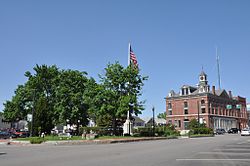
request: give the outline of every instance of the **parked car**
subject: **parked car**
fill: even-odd
[[[239,130],[236,128],[232,128],[228,130],[229,135],[230,133],[233,134],[237,134]]]
[[[247,128],[243,129],[241,132],[241,136],[249,136],[250,134],[250,130]]]
[[[0,139],[9,139],[11,135],[10,134],[10,133],[5,131],[1,131],[0,134]]]
[[[29,132],[27,131],[17,130],[13,133],[17,136],[15,137],[19,137],[24,138],[29,136]]]
[[[216,129],[215,134],[220,135],[224,134],[225,133],[227,132],[223,129]]]

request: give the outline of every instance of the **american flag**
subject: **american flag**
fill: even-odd
[[[138,65],[137,61],[136,56],[131,47],[130,45],[130,65],[132,61],[133,68],[134,66],[137,70],[138,69]]]

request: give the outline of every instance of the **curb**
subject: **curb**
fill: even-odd
[[[70,141],[47,141],[41,144],[48,145],[85,145],[102,144],[108,144],[123,143],[136,142],[143,141],[160,140],[164,140],[169,138],[161,137],[156,137],[154,138],[143,138],[127,139],[112,139],[100,140],[98,139],[94,140],[90,140]]]
[[[12,141],[11,140],[10,145],[22,145],[20,146],[26,145],[30,146],[39,145],[56,145],[54,146],[61,145],[86,145],[103,144],[107,144],[124,143],[135,142],[144,141],[161,140],[166,140],[170,138],[162,137],[154,137],[152,138],[140,138],[122,139],[110,139],[102,140],[98,139],[92,140],[77,140],[59,141],[48,141],[44,142],[41,144],[32,144],[28,141]]]

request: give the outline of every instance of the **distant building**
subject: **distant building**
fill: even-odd
[[[231,91],[225,91],[224,89],[220,89],[216,90],[214,85],[211,90],[207,80],[207,76],[203,70],[199,76],[199,82],[197,86],[193,86],[185,85],[180,88],[180,93],[175,93],[172,89],[166,98],[166,104],[167,122],[175,125],[177,129],[182,130],[188,130],[188,125],[191,119],[197,119],[201,123],[205,123],[207,127],[215,129],[220,128],[227,130],[234,127],[241,129],[247,126],[248,122],[246,107],[246,98],[238,96],[233,98]]]
[[[247,103],[247,107],[248,121],[248,127],[250,127],[250,103]]]
[[[155,118],[154,121],[155,126],[166,126],[166,119],[159,118]],[[151,117],[152,118],[147,118],[143,119],[145,120],[145,126],[150,127],[154,126],[153,125],[153,118]]]
[[[145,121],[144,120],[137,116],[133,116],[133,127],[136,128],[145,127]]]

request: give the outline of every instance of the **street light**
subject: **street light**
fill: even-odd
[[[129,117],[127,117],[129,121],[129,126],[128,131],[129,129],[128,134],[131,135],[131,124],[130,119],[131,121],[130,113],[134,112],[133,111],[133,104],[131,103],[129,103],[129,108],[128,115],[127,116]]]
[[[153,136],[155,136],[155,122],[154,118],[155,120],[154,115],[155,110],[154,105],[152,109],[153,115],[153,119],[152,120],[153,126],[152,124],[153,128]]]
[[[77,130],[78,134],[76,135],[79,135],[80,131],[79,132],[80,128],[80,120],[78,118],[77,123],[78,121],[77,126]]]
[[[30,137],[34,136],[33,135],[33,131],[34,121],[34,117],[35,105],[35,101],[36,89],[32,89],[33,93],[33,103],[32,112],[31,125],[31,130]]]

